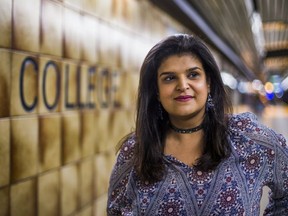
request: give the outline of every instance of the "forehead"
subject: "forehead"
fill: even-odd
[[[184,54],[179,54],[171,55],[167,57],[162,60],[159,66],[158,71],[160,71],[164,70],[168,68],[176,68],[184,66],[184,67],[197,66],[201,68],[201,69],[203,68],[202,63],[199,57],[194,54],[190,53],[182,53]]]

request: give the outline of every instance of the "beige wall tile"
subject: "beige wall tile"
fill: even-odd
[[[96,139],[96,152],[100,152],[100,153],[112,151],[115,152],[117,148],[119,142],[124,136],[133,131],[135,127],[134,120],[134,110],[119,110],[111,111],[105,110],[101,110],[96,112],[96,125],[95,129],[96,135],[95,133]],[[122,123],[125,122],[125,124]]]
[[[62,116],[62,143],[62,159],[64,164],[80,159],[81,154],[80,149],[80,132],[81,128],[80,123],[80,117],[78,112],[70,112],[72,113],[67,113]]]
[[[99,74],[100,67],[98,64],[95,68],[91,68],[91,71],[89,75],[89,85],[91,85],[91,88],[89,94],[89,101],[92,101],[93,106],[95,106],[98,110],[101,107],[99,97],[99,91],[98,89],[100,85],[99,86],[99,82],[100,82],[98,78],[99,77],[98,73]],[[92,99],[92,100],[90,99],[91,97]],[[91,89],[93,88],[94,90]]]
[[[101,0],[97,0],[97,15],[102,18],[107,19],[111,18],[112,14],[112,1],[116,1],[114,0],[107,0],[103,1]]]
[[[1,61],[0,68],[0,105],[1,103],[0,110],[0,117],[8,117],[10,114],[10,101],[11,81],[11,53],[3,49],[0,49],[0,57]],[[1,25],[1,21],[0,24]],[[0,27],[1,30],[1,26]]]
[[[129,93],[128,89],[131,84],[128,85],[124,83],[127,83],[128,77],[127,73],[125,73],[119,72],[115,74],[115,81],[117,78],[117,82],[119,83],[112,84],[116,86],[114,87],[115,91],[113,92],[113,96],[112,100],[117,103],[119,103],[119,107],[122,108],[127,108],[132,102],[132,98],[128,98],[127,95]]]
[[[69,8],[63,8],[63,12],[64,21],[63,19],[64,29],[64,57],[78,60],[80,59],[81,39],[82,25],[81,20],[81,16],[79,12],[72,10]]]
[[[79,72],[80,68],[79,67],[75,62],[69,61],[63,61],[62,64],[61,88],[60,89],[61,95],[60,97],[61,111],[66,111],[75,109],[78,107],[78,103],[77,98],[79,90],[80,92],[78,80]]]
[[[111,69],[104,67],[99,66],[97,69],[96,86],[96,99],[98,106],[98,108],[108,108],[110,105],[111,107],[111,89],[112,85],[111,78]]]
[[[131,16],[134,15],[136,15],[131,12],[135,9],[135,4],[140,4],[136,1],[132,0],[118,0],[120,1],[114,0],[114,1],[112,0],[111,11],[111,18],[115,24],[117,25],[126,26],[135,30],[133,27],[135,26],[131,26],[132,20],[135,18]],[[138,16],[140,15],[138,14],[137,14]]]
[[[111,43],[113,44],[114,50],[113,52],[112,50],[113,63],[113,67],[117,67],[117,68],[121,67],[122,60],[120,59],[122,58],[121,53],[121,45],[122,41],[121,39],[122,33],[120,29],[115,28],[113,32],[111,32],[112,36],[113,36],[112,39]]]
[[[87,12],[94,14],[98,14],[97,13],[99,6],[98,6],[100,1],[102,0],[82,0],[82,9],[86,11]]]
[[[15,52],[12,55],[12,66],[11,89],[11,100],[10,115],[14,116],[17,115],[33,114],[37,113],[38,109],[38,99],[39,101],[37,88],[38,82],[38,59],[34,57],[19,53]]]
[[[116,110],[113,112],[111,112],[110,116],[109,135],[111,137],[110,140],[110,149],[114,150],[116,146],[122,138],[132,131],[134,128],[134,122],[127,116],[132,112],[129,110]],[[125,124],[122,123],[125,122]],[[121,124],[121,128],[120,126]]]
[[[88,204],[92,201],[93,193],[93,181],[94,183],[93,174],[93,157],[91,157],[79,163],[79,174],[80,184],[79,189],[80,203],[80,207],[83,207]]]
[[[142,56],[143,51],[141,50],[146,48],[141,38],[137,37],[133,37],[135,38],[131,38],[130,45],[132,47],[137,47],[137,49],[133,49],[130,54],[131,56],[131,71],[134,73],[140,71],[140,67],[143,61],[145,56]]]
[[[120,87],[121,85],[125,85],[125,83],[121,83],[122,79],[123,80],[121,76],[122,76],[123,73],[121,73],[120,69],[116,69],[111,72],[111,106],[114,108],[122,108],[121,100],[120,100],[122,92],[121,94],[120,89],[121,91]]]
[[[95,170],[94,172],[96,177],[94,182],[96,187],[94,187],[94,197],[98,198],[104,194],[107,193],[108,189],[108,186],[110,177],[114,163],[115,153],[113,152],[111,153],[105,153],[99,154],[95,156],[94,166]]]
[[[89,65],[85,64],[81,64],[80,66],[79,64],[79,72],[77,72],[77,103],[78,107],[82,109],[90,107],[89,106],[89,100],[90,102],[93,98],[91,94],[91,91],[95,91],[95,89],[93,90],[89,90],[89,87],[91,78],[89,70]],[[88,97],[88,93],[90,94],[89,98]],[[92,99],[89,99],[90,97]]]
[[[106,212],[107,200],[107,194],[105,194],[103,195],[96,200],[94,204],[93,215],[96,216],[107,216]]]
[[[40,26],[40,5],[41,1],[37,0],[14,0],[13,3],[13,48],[17,49],[35,52],[39,52]]]
[[[147,40],[144,40],[132,34],[127,34],[121,38],[120,52],[121,58],[121,63],[123,66],[124,71],[130,73],[135,73],[139,74],[140,68],[145,57],[154,44],[155,43]],[[137,47],[137,49],[134,48]]]
[[[46,171],[46,170],[58,167],[61,165],[61,137],[62,133],[61,128],[61,118],[60,114],[56,114],[54,115],[50,115],[40,116],[39,121],[39,162],[40,166],[39,168],[40,172]]]
[[[41,42],[40,46],[41,50],[41,53],[49,54],[58,56],[62,56],[63,31],[62,30],[62,5],[53,1],[45,0],[43,1],[42,2],[41,23]]]
[[[122,6],[123,8],[126,4],[126,0],[125,2],[122,0],[118,1],[112,0],[111,3],[111,18],[116,19],[114,20],[118,19],[118,20],[122,18]]]
[[[139,2],[133,0],[131,1],[127,1],[126,5],[124,6],[123,7],[123,12],[124,22],[131,28],[135,29],[141,27],[137,25],[137,21],[140,19],[141,7],[139,6]]]
[[[135,63],[133,62],[136,54],[134,53],[136,52],[134,48],[135,35],[129,34],[125,34],[125,37],[123,37],[123,43],[121,47],[120,45],[120,53],[122,57],[123,66],[127,72],[135,72],[134,69],[134,65]],[[140,52],[140,49],[137,49],[138,52]],[[125,43],[125,45],[127,46],[123,47]]]
[[[103,22],[100,22],[99,25],[99,60],[100,64],[105,65],[109,67],[114,67],[118,66],[119,60],[117,57],[119,58],[120,52],[120,43],[118,35],[120,34],[118,29],[112,26],[110,26]]]
[[[135,112],[136,112],[135,108],[133,109],[132,107],[130,111],[129,109],[124,112],[126,112],[126,116],[128,124],[125,126],[127,126],[127,130],[128,132],[132,132],[135,131],[135,125],[136,117]]]
[[[7,216],[9,215],[8,211],[9,213],[9,187],[5,187],[5,188],[0,189],[0,216]]]
[[[122,69],[120,70],[125,71],[129,70],[129,69],[131,62],[128,60],[131,49],[128,50],[130,41],[126,39],[128,39],[128,35],[130,35],[122,31],[118,31],[116,36],[117,48],[118,49],[116,53],[116,67]]]
[[[110,100],[111,76],[109,71],[105,68],[99,66],[86,64],[79,64],[78,67],[80,67],[77,72],[75,72],[77,81],[76,90],[73,89],[73,93],[75,90],[77,93],[75,105],[77,107],[83,109],[106,108],[109,106]],[[68,78],[74,74],[69,74]],[[70,94],[71,89],[68,93]],[[69,103],[73,104],[72,102]]]
[[[82,73],[81,78],[80,95],[80,102],[84,104],[86,108],[90,109],[94,109],[99,107],[98,101],[97,88],[97,66],[93,65],[82,64],[81,67],[81,71]]]
[[[36,186],[35,181],[36,180],[33,179],[13,185],[12,185],[10,193],[11,203],[11,207],[10,211],[11,216],[19,216],[23,215],[36,216]]]
[[[74,8],[81,9],[82,7],[82,1],[76,0],[62,0],[62,2],[66,5],[72,6]]]
[[[144,11],[143,8],[144,8],[142,2],[144,1],[139,2],[135,1],[131,1],[129,4],[129,6],[128,10],[129,10],[128,14],[129,14],[126,20],[128,20],[125,22],[129,23],[129,27],[134,29],[137,31],[138,31],[142,30],[141,32],[144,34],[146,33],[140,28],[142,28],[143,24],[143,17],[146,16],[145,13],[148,14],[147,12],[147,8],[146,7]],[[149,8],[148,10],[150,11]]]
[[[0,119],[0,187],[6,185],[8,185],[10,182],[10,157],[11,153],[10,148],[10,120],[8,119]]]
[[[74,212],[78,207],[79,206],[78,199],[79,192],[78,185],[78,175],[77,168],[75,164],[74,164],[62,168],[61,173],[61,184],[62,188],[61,195],[61,215],[65,216],[70,214]]]
[[[133,49],[131,45],[131,39],[132,35],[131,34],[127,34],[123,33],[123,35],[119,37],[121,37],[120,49],[121,63],[121,67],[123,71],[131,71],[132,67],[131,68],[131,63],[132,59],[131,52],[133,52]]]
[[[109,131],[109,120],[110,112],[107,110],[103,109],[95,112],[95,137],[96,135],[95,144],[95,152],[104,152],[108,150],[110,149],[108,148],[107,147],[107,143],[109,143],[109,136],[110,138]]]
[[[94,154],[95,152],[94,148],[95,146],[96,139],[95,132],[95,111],[85,111],[81,113],[81,138],[80,136],[81,149],[82,157],[90,156]]]
[[[62,70],[62,65],[60,61],[45,57],[40,57],[39,62],[39,78],[38,93],[39,97],[38,104],[39,113],[55,112],[59,112],[60,111],[61,103],[61,90],[63,90],[63,88],[61,88],[61,76],[63,75]]]
[[[154,8],[149,4],[150,3],[146,1],[142,1],[138,3],[141,11],[139,15],[140,17],[139,21],[141,21],[138,24],[138,28],[141,28],[143,32],[143,36],[146,36],[147,38],[151,38],[153,37],[153,33],[152,33],[150,28],[151,24],[150,20],[151,22],[150,16],[154,15]],[[154,24],[154,20],[152,20],[153,25]],[[148,11],[149,11],[149,13],[145,12]]]
[[[50,216],[59,215],[60,205],[60,178],[59,171],[57,170],[55,171],[49,172],[41,176],[39,176],[38,181],[38,203],[37,201],[38,207],[38,216]]]
[[[162,15],[158,13],[160,12],[154,9],[150,16],[147,17],[148,21],[147,21],[148,23],[152,21],[153,23],[154,21],[153,26],[148,26],[151,28],[149,29],[155,36],[156,37],[160,39],[158,40],[162,40],[159,38],[161,38],[168,33],[166,23],[164,23],[163,18],[161,19],[156,19]]]
[[[1,32],[0,43],[0,47],[5,47],[10,48],[11,46],[12,28],[12,0],[1,0],[0,3],[0,26]]]
[[[37,117],[22,117],[20,118],[12,118],[11,123],[11,181],[14,182],[20,179],[32,176],[37,174],[38,162],[37,164],[38,158],[38,121]]]
[[[99,50],[98,46],[100,45],[98,44],[99,38],[99,23],[94,17],[87,15],[83,15],[81,18],[82,27],[81,42],[81,59],[93,63],[98,62],[99,53],[98,52]]]
[[[119,99],[122,108],[133,108],[136,106],[138,89],[138,85],[139,81],[138,82],[139,76],[139,74],[137,73],[123,73],[119,75],[119,83],[117,86],[118,89],[117,90],[116,94],[113,96],[116,97],[118,101]],[[129,85],[128,85],[124,83],[129,83]]]
[[[106,65],[107,62],[109,62],[109,50],[113,49],[112,48],[110,41],[111,41],[111,36],[109,33],[111,29],[111,27],[107,26],[107,24],[103,22],[99,22],[99,63],[102,65]]]
[[[87,206],[86,206],[82,209],[80,211],[76,216],[92,216],[92,215],[93,211],[93,206],[91,205]],[[93,215],[93,216],[97,216],[95,215]]]
[[[137,98],[138,88],[139,78],[139,74],[137,73],[129,73],[127,79],[128,77],[127,82],[131,83],[129,84],[131,85],[127,85],[127,98],[131,99],[130,100],[130,104],[129,101],[126,103],[128,105],[125,107],[130,108],[136,108]]]

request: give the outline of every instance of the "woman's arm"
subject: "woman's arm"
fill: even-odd
[[[112,216],[122,215],[122,213],[128,210],[129,203],[129,199],[127,196],[127,186],[129,183],[129,179],[131,176],[133,166],[132,162],[133,158],[133,154],[135,142],[135,138],[133,134],[126,139],[125,139],[120,149],[117,159],[116,163],[114,166],[110,179],[108,192],[107,211],[107,216]]]
[[[269,198],[269,204],[265,210],[264,215],[272,215],[277,216],[288,215],[288,146],[285,139],[282,135],[275,134],[275,132],[273,132],[275,139],[275,157],[273,166],[274,166],[273,178],[273,182],[271,186],[271,192]]]

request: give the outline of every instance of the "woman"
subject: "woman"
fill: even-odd
[[[288,215],[288,149],[284,137],[258,123],[254,115],[249,113],[231,115],[231,106],[224,89],[219,70],[213,57],[208,49],[201,40],[189,35],[181,34],[168,37],[154,46],[147,55],[141,68],[137,108],[136,131],[126,137],[123,141],[110,181],[107,210],[108,215],[184,215],[239,215],[254,216],[259,214],[263,186],[271,187],[270,202],[265,211],[265,215]]]

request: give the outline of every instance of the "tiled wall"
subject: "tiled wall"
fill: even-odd
[[[104,216],[106,207],[108,180],[115,158],[115,147],[119,139],[133,129],[135,111],[135,94],[137,90],[139,67],[147,51],[157,41],[165,35],[180,31],[186,31],[182,27],[144,0],[0,0],[0,151],[0,216],[7,215],[17,216],[52,215]]]

